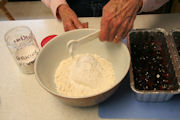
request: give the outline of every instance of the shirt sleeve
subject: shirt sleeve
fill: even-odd
[[[159,8],[164,4],[170,0],[143,0],[143,4],[141,9],[140,12],[149,12],[155,10]],[[52,10],[54,16],[58,18],[59,20],[60,18],[59,14],[56,13],[58,13],[57,9],[60,5],[65,4],[67,4],[66,0],[41,0],[44,4]]]
[[[143,4],[141,10],[141,12],[149,12],[155,10],[159,8],[164,4],[170,0],[143,0]]]
[[[63,4],[67,4],[66,0],[41,0],[44,4],[52,10],[54,16],[58,18],[59,20],[60,18],[59,14],[56,14],[59,12],[57,10],[59,6]]]

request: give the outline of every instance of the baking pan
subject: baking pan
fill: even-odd
[[[166,101],[173,97],[176,94],[180,93],[179,82],[180,81],[178,77],[179,73],[178,68],[178,60],[177,62],[176,57],[178,54],[176,49],[175,51],[175,45],[172,38],[169,33],[165,29],[159,28],[154,28],[152,29],[140,29],[132,30],[129,34],[127,39],[128,47],[130,51],[131,56],[130,77],[130,84],[131,88],[134,92],[136,95],[137,100],[141,101],[150,102],[159,102]]]

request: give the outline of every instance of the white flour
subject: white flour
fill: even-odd
[[[23,48],[17,50],[15,54],[15,57],[18,65],[21,71],[25,73],[34,73],[34,63],[37,55],[39,51],[39,50],[36,46],[32,45],[28,45],[30,46],[27,46]]]
[[[104,91],[113,86],[115,78],[115,75],[112,64],[103,58],[97,55],[93,54],[80,54],[82,55],[77,55],[73,58],[69,58],[62,61],[60,63],[56,71],[55,76],[55,83],[57,87],[57,90],[61,95],[75,97],[80,97],[93,95],[98,93]]]

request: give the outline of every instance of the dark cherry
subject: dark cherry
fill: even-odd
[[[163,35],[163,33],[159,32],[155,33],[155,32],[137,32],[130,34],[130,41],[132,62],[135,85],[135,88],[141,90],[170,90],[174,89],[175,85],[174,84],[170,78],[170,75],[168,67],[168,63],[166,59],[165,59],[167,55],[166,51],[164,50],[164,46],[165,38]]]

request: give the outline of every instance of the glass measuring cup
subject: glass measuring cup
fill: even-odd
[[[34,35],[29,27],[25,26],[19,26],[14,28],[13,28],[6,32],[5,36],[4,37],[6,43],[9,50],[18,66],[23,73],[34,73],[34,63],[37,55],[39,51],[39,49]]]

